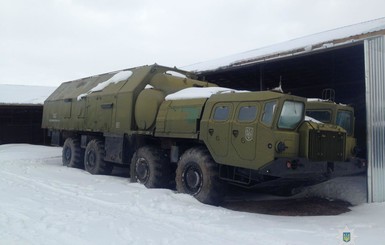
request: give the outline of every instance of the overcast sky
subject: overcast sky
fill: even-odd
[[[0,0],[0,84],[15,84],[56,86],[65,81],[141,65],[157,63],[163,65],[180,67],[262,47],[319,32],[378,18],[385,17],[385,0],[211,0],[192,0],[188,1],[178,0]]]

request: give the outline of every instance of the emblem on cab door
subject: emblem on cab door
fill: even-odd
[[[254,137],[254,128],[252,127],[245,127],[245,137],[246,141],[252,141]]]

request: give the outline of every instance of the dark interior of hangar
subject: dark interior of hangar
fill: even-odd
[[[43,107],[42,105],[0,105],[0,144],[15,143],[45,144],[48,144],[47,132],[41,128],[41,122]]]
[[[348,104],[354,106],[356,119],[355,134],[359,145],[362,149],[361,157],[366,155],[366,119],[365,96],[365,72],[364,45],[360,43],[351,46],[310,53],[248,65],[229,68],[200,74],[200,77],[224,87],[251,90],[267,90],[277,87],[281,81],[284,92],[309,98],[321,98],[323,89],[330,88],[335,90],[335,101],[338,103]]]

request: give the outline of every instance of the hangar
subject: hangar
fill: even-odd
[[[0,84],[0,144],[17,143],[44,144],[49,144],[49,141],[47,137],[47,132],[41,128],[41,121],[44,101],[55,88],[51,87],[31,86],[12,85]]]
[[[284,91],[292,94],[310,98],[320,98],[322,90],[328,88],[335,89],[335,102],[352,105],[355,109],[356,123],[355,128],[357,141],[362,150],[361,157],[365,157],[368,162],[368,202],[385,202],[385,154],[384,150],[385,140],[385,80],[385,17],[296,39],[270,46],[206,62],[199,63],[182,68],[197,73],[201,79],[216,83],[221,86],[249,90],[264,90],[276,87],[281,83]]]

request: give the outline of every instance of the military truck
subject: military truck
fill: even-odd
[[[325,99],[321,99],[315,98],[313,99],[308,99],[306,109],[306,115],[319,121],[325,123],[334,124],[342,127],[347,131],[346,144],[346,150],[347,157],[354,157],[358,154],[359,150],[356,139],[354,133],[355,118],[354,115],[354,108],[348,105],[335,103],[333,100]]]
[[[350,174],[362,171],[362,162],[358,159],[348,157],[345,151],[346,137],[346,130],[338,126],[304,120],[306,99],[301,97],[269,91],[253,92],[223,88],[211,83],[197,80],[193,74],[178,69],[161,66],[155,64],[103,74],[82,79],[63,83],[44,103],[42,127],[50,130],[53,144],[63,146],[62,160],[65,166],[83,168],[91,174],[110,174],[114,165],[130,166],[131,181],[139,182],[150,188],[175,188],[178,192],[190,194],[203,203],[216,205],[220,203],[225,193],[227,183],[249,188],[260,186],[284,186],[293,182],[319,182],[335,176]]]

